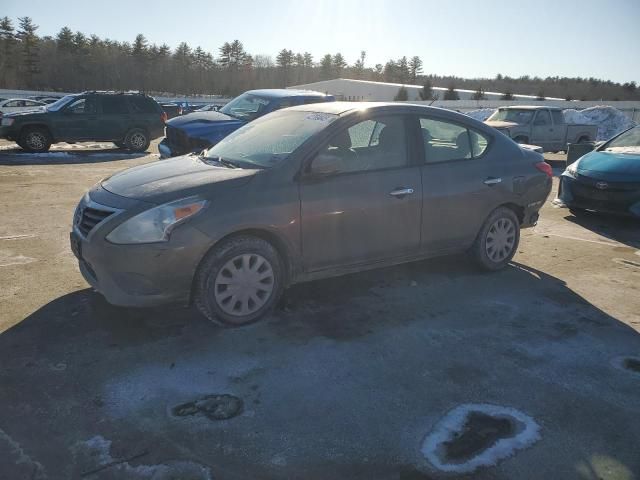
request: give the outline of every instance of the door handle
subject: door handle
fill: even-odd
[[[502,179],[500,178],[490,177],[486,179],[485,178],[484,183],[485,185],[489,185],[489,186],[497,184],[502,182]]]
[[[410,188],[397,188],[389,193],[389,196],[390,195],[397,198],[402,198],[407,195],[413,194],[414,193],[414,189]]]

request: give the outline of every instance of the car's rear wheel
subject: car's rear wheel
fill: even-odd
[[[276,249],[268,242],[260,238],[249,236],[239,236],[226,241],[216,247],[205,257],[196,274],[194,297],[194,302],[201,313],[212,322],[222,326],[241,326],[255,322],[268,312],[276,303],[282,292],[284,284],[282,263]]]
[[[512,210],[506,207],[500,207],[493,212],[485,221],[480,230],[471,251],[472,254],[477,263],[485,270],[494,271],[504,268],[511,260],[517,251],[520,235],[520,227],[518,218]]]
[[[145,130],[141,129],[131,129],[127,134],[124,142],[126,148],[134,152],[141,152],[146,151],[150,144],[150,140],[149,136]]]
[[[23,149],[29,152],[48,152],[52,142],[51,136],[47,129],[42,127],[26,127],[21,133],[18,143]]]

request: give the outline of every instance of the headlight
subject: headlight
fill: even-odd
[[[2,118],[1,123],[2,126],[10,126],[14,123],[15,119],[11,118]]]
[[[575,162],[571,164],[565,169],[564,174],[572,178],[577,178],[577,173],[578,161]]]
[[[112,243],[119,244],[151,243],[168,241],[170,233],[176,226],[197,214],[207,206],[208,202],[198,197],[189,197],[183,199],[164,204],[145,211],[127,220],[117,227],[107,235],[106,239]]]

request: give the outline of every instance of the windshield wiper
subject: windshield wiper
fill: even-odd
[[[207,157],[202,153],[198,155],[198,156],[205,161],[209,161],[212,160],[225,166],[225,167],[234,169],[241,168],[237,163],[223,158],[219,156],[215,157]]]

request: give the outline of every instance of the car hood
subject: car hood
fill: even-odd
[[[513,122],[501,121],[485,121],[484,123],[494,128],[510,128],[518,126],[519,124]]]
[[[202,194],[206,196],[215,191],[225,188],[232,188],[246,184],[259,171],[251,169],[234,169],[203,162],[197,155],[186,155],[166,160],[158,161],[128,169],[113,175],[101,182],[102,187],[109,192],[125,197],[153,203],[161,203],[197,194]]]
[[[577,167],[578,173],[590,177],[614,181],[627,181],[631,182],[640,181],[640,155],[601,151],[593,151],[580,158]]]
[[[44,106],[38,107],[23,107],[23,110],[15,111],[3,114],[3,118],[14,118],[31,115],[38,114],[44,114],[47,112]]]
[[[195,112],[172,118],[166,124],[171,126],[184,129],[184,128],[194,124],[243,124],[244,122],[238,119],[217,111],[209,111],[205,112]]]

